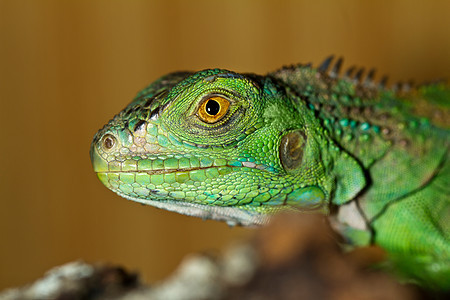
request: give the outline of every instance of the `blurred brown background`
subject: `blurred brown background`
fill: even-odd
[[[92,171],[89,159],[91,136],[130,101],[138,90],[162,75],[175,70],[195,70],[212,67],[222,67],[237,71],[265,73],[286,64],[311,61],[316,64],[331,53],[346,56],[347,65],[356,64],[376,68],[397,80],[414,78],[417,82],[450,76],[450,1],[246,1],[242,0],[214,1],[141,1],[133,0],[75,1],[0,0],[0,289],[25,283],[36,278],[49,268],[76,259],[119,263],[133,270],[140,270],[146,280],[153,281],[168,275],[187,253],[202,250],[211,251],[249,234],[251,229],[229,228],[225,224],[191,218],[126,201],[106,189],[97,179]]]

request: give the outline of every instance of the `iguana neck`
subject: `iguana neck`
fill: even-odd
[[[382,94],[389,95],[388,91],[378,88],[372,83],[365,84],[352,81],[348,79],[331,78],[329,75],[307,67],[296,67],[283,69],[270,75],[283,82],[286,87],[288,93],[294,94],[302,100],[320,121],[322,125],[327,131],[331,139],[355,158],[365,167],[369,167],[375,161],[382,157],[393,142],[400,142],[401,138],[395,131],[397,120],[394,120],[388,111],[383,109],[379,101],[373,101]]]

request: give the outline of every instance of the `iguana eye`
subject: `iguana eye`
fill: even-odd
[[[230,105],[230,101],[223,97],[219,96],[212,96],[206,98],[201,104],[198,110],[197,115],[199,119],[207,123],[211,124],[216,122],[223,118],[227,112]]]

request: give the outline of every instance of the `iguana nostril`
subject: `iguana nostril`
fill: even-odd
[[[115,137],[110,134],[108,134],[103,137],[102,144],[105,149],[108,150],[112,149],[116,143],[116,141]]]

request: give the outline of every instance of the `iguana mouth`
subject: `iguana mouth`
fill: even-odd
[[[203,167],[193,168],[173,169],[169,169],[147,170],[124,170],[126,171],[118,170],[113,170],[95,172],[98,174],[101,173],[146,173],[150,175],[161,174],[167,174],[183,172],[189,172],[199,170],[204,170],[216,168],[216,169],[223,168],[233,168],[233,166],[230,166],[226,165],[224,166],[217,166]]]
[[[106,161],[98,152],[95,148],[91,150],[91,158],[94,170],[98,174],[145,174],[152,175],[195,172],[199,172],[203,171],[212,173],[218,171],[219,174],[223,174],[230,173],[237,168],[247,168],[256,169],[264,171],[273,171],[275,168],[262,164],[258,164],[254,162],[221,159],[219,158],[199,158],[195,157],[178,159],[171,157],[164,159],[157,158],[153,159],[138,160],[130,159],[121,162],[117,161]]]

